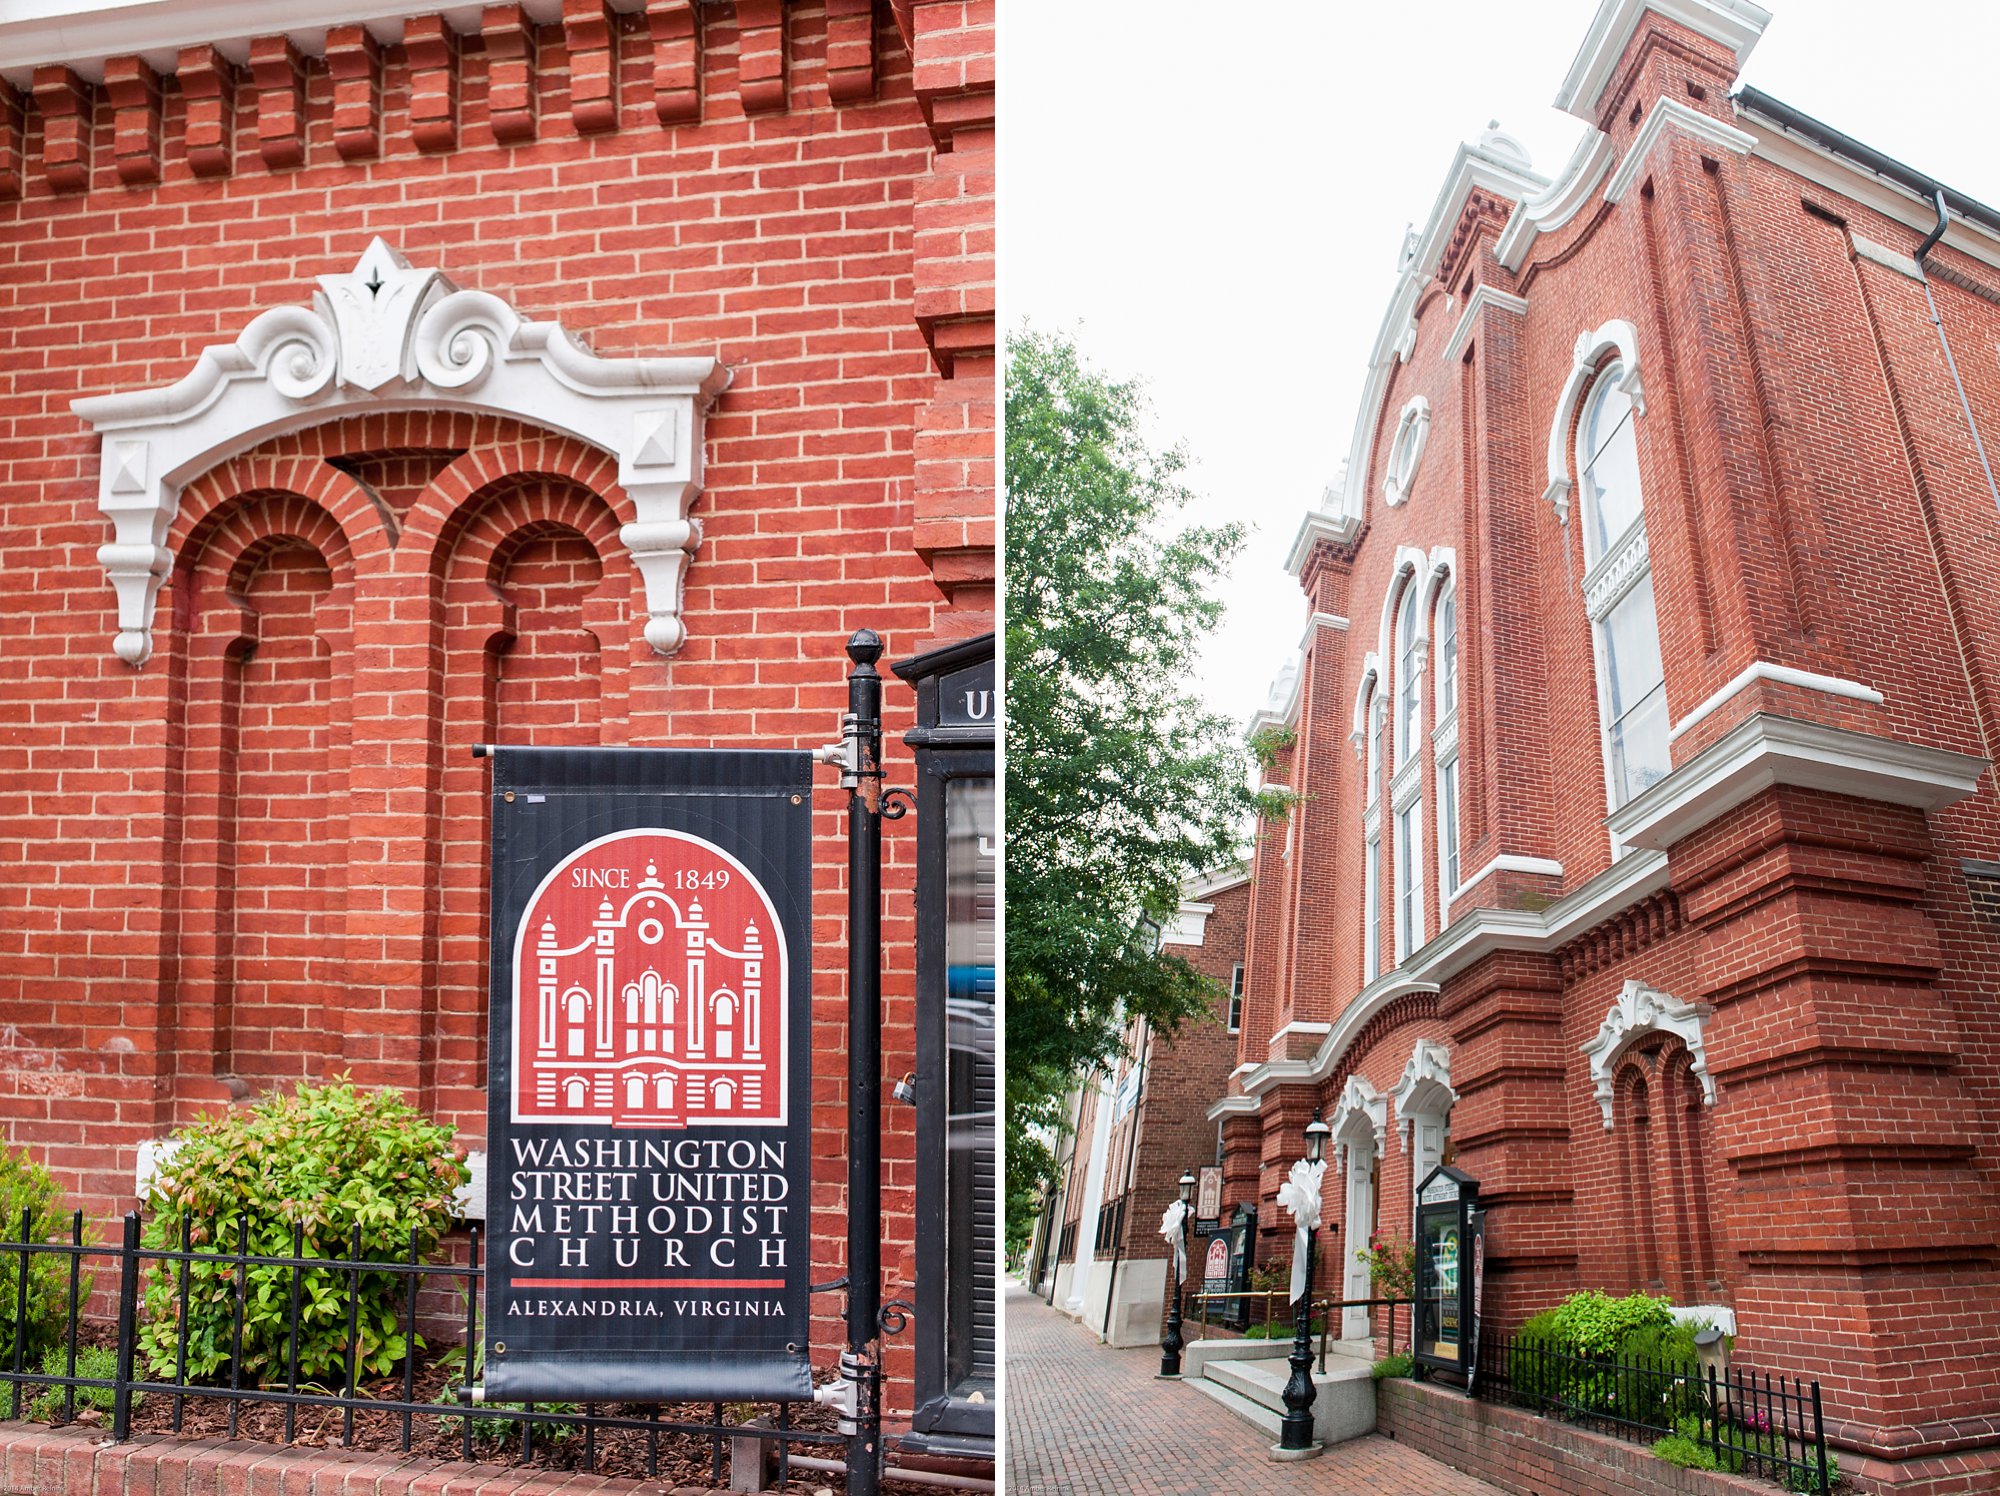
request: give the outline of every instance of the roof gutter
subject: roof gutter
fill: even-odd
[[[1981,203],[1888,156],[1747,84],[1731,96],[1740,109],[1826,150],[1917,196],[1928,206],[1935,206],[1939,193],[1948,191],[1955,215],[2000,237],[2000,211]]]

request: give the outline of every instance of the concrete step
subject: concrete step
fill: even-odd
[[[1315,1438],[1322,1443],[1335,1443],[1374,1432],[1376,1419],[1376,1389],[1369,1364],[1350,1354],[1336,1359],[1329,1348],[1328,1371],[1314,1374],[1315,1400],[1313,1405]],[[1209,1360],[1194,1385],[1274,1436],[1285,1409],[1282,1393],[1291,1372],[1285,1359],[1267,1357],[1243,1360]],[[1254,1416],[1245,1406],[1259,1410]]]
[[[1243,1420],[1261,1430],[1274,1444],[1280,1436],[1280,1413],[1273,1412],[1260,1403],[1231,1390],[1219,1383],[1205,1378],[1186,1379],[1186,1384],[1217,1402]]]

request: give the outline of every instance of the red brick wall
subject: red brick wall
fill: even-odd
[[[0,99],[0,453],[7,521],[0,538],[0,763],[15,793],[0,811],[0,1120],[100,1216],[129,1206],[136,1144],[229,1097],[337,1069],[409,1090],[478,1143],[484,1119],[484,767],[468,757],[476,741],[812,747],[837,733],[851,630],[877,628],[894,658],[993,626],[992,6],[972,3],[750,5],[657,0],[641,15],[571,7],[563,24],[537,26],[502,6],[468,35],[420,18],[393,47],[336,27],[326,59],[258,40],[248,73],[193,47],[157,81],[120,62],[109,92],[50,68],[31,100]],[[270,441],[203,474],[182,496],[150,663],[135,672],[110,655],[114,599],[94,552],[110,535],[96,508],[97,444],[68,401],[169,382],[264,309],[309,300],[317,275],[347,271],[378,233],[408,256],[584,336],[598,355],[713,354],[735,375],[709,418],[701,545],[686,574],[686,646],[665,660],[643,642],[643,592],[617,531],[634,517],[610,459],[571,440],[498,418],[397,413],[357,417]],[[834,1276],[844,1248],[844,818],[831,792],[816,815],[815,1276]],[[912,831],[906,820],[886,836],[884,1073],[914,1063]],[[886,1117],[889,1271],[909,1286],[914,1142],[907,1110]],[[886,691],[890,772],[907,777],[908,692]]]
[[[1920,237],[1857,183],[1848,193],[1670,127],[1616,204],[1593,198],[1507,270],[1495,248],[1515,205],[1476,187],[1414,309],[1414,346],[1390,363],[1358,487],[1366,520],[1346,546],[1318,540],[1300,570],[1313,605],[1349,621],[1311,634],[1288,782],[1303,794],[1290,829],[1266,825],[1259,838],[1243,1059],[1280,1058],[1267,1039],[1288,1017],[1336,1022],[1362,987],[1365,760],[1346,750],[1364,653],[1378,651],[1393,692],[1395,643],[1383,633],[1399,546],[1453,552],[1459,605],[1461,866],[1469,876],[1500,854],[1559,862],[1561,875],[1498,872],[1451,905],[1539,913],[1613,866],[1577,497],[1564,525],[1545,498],[1550,421],[1583,333],[1621,317],[1635,326],[1647,401],[1635,424],[1670,718],[1680,722],[1757,660],[1863,684],[1881,703],[1765,680],[1742,690],[1672,744],[1681,767],[1755,712],[1986,758],[2000,745],[2000,525],[1917,281],[1880,262],[1879,245],[1907,257]],[[1488,1204],[1488,1319],[1504,1327],[1580,1287],[1649,1288],[1734,1306],[1748,1363],[1820,1377],[1839,1439],[1931,1480],[1925,1459],[1989,1459],[2000,1371],[1976,1350],[2000,1335],[2000,1217],[1993,1120],[2000,1112],[2000,1014],[1989,999],[2000,961],[1991,882],[2000,805],[1990,773],[1973,796],[1933,813],[1788,787],[1759,795],[1669,848],[1666,884],[1553,949],[1486,953],[1348,1036],[1322,1080],[1265,1091],[1259,1137],[1235,1128],[1232,1179],[1256,1165],[1269,1203],[1314,1102],[1332,1108],[1351,1073],[1388,1094],[1420,1035],[1451,1051],[1453,1144]],[[1728,98],[1736,62],[1727,49],[1649,13],[1610,78],[1600,116],[1616,163],[1663,100],[1745,129]],[[1693,1108],[1679,1041],[1640,1044],[1621,1067],[1615,1127],[1606,1128],[1582,1051],[1630,980],[1700,1005],[1714,1103]],[[2000,431],[2000,367],[1962,351],[2000,343],[2000,250],[1962,224],[1950,238],[1987,246],[1984,260],[1948,241],[1931,256],[1933,288],[1984,432]],[[1422,394],[1434,421],[1409,502],[1387,506],[1380,483],[1400,410]],[[1426,932],[1438,934],[1436,761],[1424,750]],[[1410,1184],[1391,1106],[1381,1219],[1403,1218]],[[1525,312],[1489,304],[1443,357],[1478,286],[1526,299]],[[1327,1171],[1327,1221],[1345,1213],[1339,1164]],[[1385,856],[1381,948],[1392,966],[1389,859]],[[1425,733],[1435,726],[1432,670],[1425,678]]]

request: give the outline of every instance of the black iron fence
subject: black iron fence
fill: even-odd
[[[664,1457],[682,1469],[704,1445],[712,1483],[722,1484],[728,1459],[756,1461],[762,1488],[775,1446],[776,1480],[788,1480],[794,1445],[840,1445],[837,1431],[795,1424],[792,1404],[676,1404],[671,1419],[660,1405],[473,1404],[459,1393],[481,1344],[481,1232],[471,1227],[464,1262],[423,1262],[414,1235],[401,1257],[365,1256],[358,1227],[343,1257],[308,1256],[295,1227],[291,1254],[251,1253],[247,1220],[200,1233],[184,1221],[178,1246],[143,1245],[139,1215],[126,1214],[120,1246],[89,1242],[80,1210],[71,1218],[67,1241],[43,1241],[26,1211],[13,1241],[0,1236],[0,1280],[12,1291],[0,1314],[12,1316],[11,1350],[0,1376],[10,1419],[31,1411],[53,1424],[100,1418],[107,1402],[113,1439],[131,1437],[135,1407],[143,1400],[166,1404],[165,1427],[181,1434],[191,1407],[224,1405],[228,1438],[236,1438],[247,1408],[280,1408],[283,1443],[298,1439],[302,1414],[339,1415],[341,1443],[355,1443],[358,1417],[368,1419],[371,1434],[407,1454],[428,1424],[430,1449],[451,1446],[467,1461],[517,1449],[525,1463],[561,1443],[561,1463],[596,1473],[606,1445],[616,1443],[621,1468],[659,1478]],[[365,1377],[357,1358],[366,1286],[393,1282],[396,1326],[407,1351],[389,1377]],[[205,1379],[189,1372],[193,1296],[226,1284],[226,1373]],[[432,1358],[419,1383],[419,1292],[438,1286],[456,1290],[463,1302],[463,1343]],[[300,1374],[301,1313],[309,1293],[314,1314],[345,1320],[344,1352],[336,1386]],[[260,1370],[246,1372],[245,1326],[277,1306],[285,1328]],[[117,1316],[110,1333],[83,1316],[91,1297],[114,1292]],[[820,1472],[838,1466],[802,1453],[801,1462]],[[159,1364],[158,1346],[173,1346],[171,1371]],[[831,1417],[812,1409],[813,1422],[830,1424]]]
[[[1686,1441],[1685,1453],[1702,1455],[1718,1470],[1770,1478],[1792,1491],[1822,1493],[1831,1490],[1831,1463],[1826,1448],[1819,1383],[1749,1370],[1649,1360],[1578,1356],[1512,1337],[1482,1337],[1476,1395],[1647,1444],[1670,1438]]]

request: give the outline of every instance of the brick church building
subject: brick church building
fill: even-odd
[[[1952,1493],[2000,1487],[2000,797],[1991,769],[2000,740],[2000,363],[2000,214],[1735,81],[1769,16],[1747,0],[1603,0],[1557,100],[1590,127],[1572,158],[1546,177],[1498,130],[1459,151],[1427,223],[1411,236],[1373,349],[1344,477],[1304,519],[1289,558],[1310,618],[1259,725],[1293,729],[1273,779],[1301,794],[1290,820],[1259,829],[1238,1068],[1208,1114],[1222,1125],[1228,1200],[1257,1202],[1276,1259],[1290,1229],[1274,1198],[1317,1108],[1332,1125],[1321,1292],[1366,1296],[1354,1250],[1374,1230],[1410,1236],[1413,1182],[1443,1159],[1477,1179],[1486,1207],[1486,1320],[1502,1330],[1578,1288],[1661,1291],[1733,1323],[1740,1362],[1819,1378],[1844,1470],[1868,1489]]]
[[[990,655],[994,613],[993,5],[973,0],[544,0],[498,5],[158,3],[95,9],[78,1],[0,15],[0,755],[10,794],[0,814],[0,1135],[45,1160],[94,1217],[131,1208],[142,1148],[205,1109],[336,1072],[403,1091],[478,1149],[485,1129],[487,770],[472,744],[816,747],[838,737],[852,630],[879,630],[890,662]],[[841,1271],[845,1137],[845,797],[828,791],[815,821],[815,1278]],[[887,828],[884,1070],[903,1075],[946,1026],[944,994],[917,991],[918,817]],[[895,1107],[885,1119],[886,1293],[909,1296],[926,1252],[916,1226],[928,1150],[943,1158],[944,1132]],[[924,1372],[923,1329],[888,1343],[894,1408],[958,1396]],[[889,782],[911,784],[917,693],[888,678]],[[992,1314],[964,1287],[953,1344],[983,1335],[991,1389]],[[815,1345],[840,1341],[833,1295],[818,1302]]]

